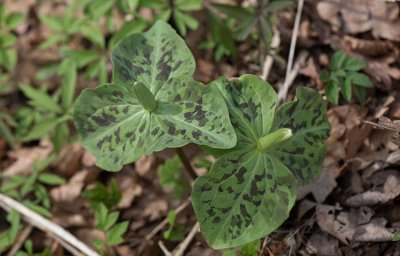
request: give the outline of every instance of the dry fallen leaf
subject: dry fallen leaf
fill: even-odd
[[[311,81],[317,85],[317,88],[322,88],[322,82],[321,82],[319,73],[316,67],[316,65],[314,60],[311,56],[307,61],[305,65],[299,71],[299,73],[306,76],[311,78]]]
[[[126,169],[123,169],[123,170],[117,173],[116,173],[115,177],[117,184],[118,187],[121,192],[122,196],[121,201],[118,203],[117,208],[120,209],[125,209],[131,206],[132,203],[136,197],[140,196],[143,192],[142,186],[136,181],[134,172],[131,171]]]
[[[388,41],[380,40],[376,40],[362,39],[354,37],[347,35],[346,34],[343,38],[343,42],[345,45],[349,45],[351,50],[359,53],[363,55],[380,58],[389,54],[393,54],[395,47],[392,42]]]
[[[155,178],[156,174],[156,166],[157,162],[156,158],[153,154],[151,155],[145,155],[138,159],[135,163],[135,170],[138,175],[149,180],[153,180]]]
[[[95,166],[96,160],[95,156],[91,153],[90,152],[85,150],[84,152],[81,160],[84,167],[91,167]]]
[[[351,34],[356,34],[371,31],[376,38],[382,38],[394,41],[400,41],[400,30],[398,29],[400,25],[399,12],[399,6],[395,3],[390,3],[386,1],[366,0],[349,0],[347,1],[335,0],[329,1],[320,1],[317,5],[317,11],[320,17],[332,25],[334,31],[338,31],[341,29]]]
[[[379,119],[378,123],[376,123],[368,121],[364,121],[364,122],[373,126],[374,128],[384,130],[384,135],[386,135],[387,136],[382,136],[382,143],[386,143],[390,141],[399,146],[400,146],[400,120],[392,120],[384,116],[380,116]]]
[[[312,193],[317,202],[320,203],[324,202],[325,200],[333,190],[337,186],[336,179],[340,174],[342,169],[338,165],[337,161],[332,157],[328,157],[325,158],[321,173],[319,177],[311,184],[306,186],[299,189],[297,198],[300,199],[304,198],[308,193]]]
[[[29,174],[32,170],[33,165],[35,161],[42,161],[50,156],[53,151],[52,145],[48,142],[42,141],[40,145],[35,147],[17,149],[8,153],[9,157],[17,160],[10,166],[4,170],[3,175],[5,176],[20,175],[24,175]]]
[[[367,242],[376,242],[391,241],[393,236],[393,233],[387,228],[385,226],[387,222],[384,218],[376,218],[371,220],[371,222],[363,225],[358,226],[355,230],[353,238],[354,241]]]
[[[383,191],[368,191],[351,197],[346,200],[346,204],[353,207],[368,206],[385,203],[397,197],[400,193],[400,180],[396,177],[390,174],[387,179],[383,187]]]
[[[318,205],[316,209],[316,216],[318,224],[322,230],[327,232],[342,241],[343,243],[348,244],[353,241],[353,238],[357,227],[364,224],[369,223],[374,213],[373,210],[367,207],[361,207],[360,209],[354,210],[354,209],[350,212],[342,211],[342,208],[338,206],[322,205]]]
[[[64,176],[70,176],[74,174],[79,170],[81,169],[81,160],[84,150],[81,144],[79,143],[75,143],[73,144],[69,144],[64,146],[61,151],[58,155],[56,159],[52,164],[56,169],[58,173]]]
[[[76,200],[80,195],[85,184],[85,179],[88,177],[90,170],[84,169],[75,174],[69,181],[68,183],[52,189],[50,191],[50,195],[53,201],[56,202],[72,202]]]
[[[318,230],[312,234],[310,238],[307,242],[306,247],[307,252],[313,255],[338,255],[338,247],[339,245],[338,240],[327,234]]]

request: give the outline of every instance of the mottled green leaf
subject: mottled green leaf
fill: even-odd
[[[179,37],[175,31],[166,23],[158,21],[150,30],[144,33],[132,35],[126,38],[116,47],[112,53],[113,69],[113,83],[128,85],[133,80],[144,84],[150,88],[155,96],[167,81],[183,75],[191,76],[194,72],[195,68],[195,61],[190,51],[186,45],[183,39]]]
[[[300,184],[308,184],[316,178],[319,174],[320,170],[325,154],[324,140],[329,136],[330,126],[326,116],[327,107],[322,97],[315,91],[309,88],[299,87],[296,92],[296,97],[294,101],[284,104],[277,110],[271,132],[283,127],[292,129],[293,136],[289,141],[273,151],[270,154],[278,158],[281,162],[285,164],[297,178]]]
[[[114,83],[101,85],[94,89],[85,90],[76,101],[74,116],[77,128],[82,135],[84,144],[97,158],[97,165],[107,170],[116,171],[120,169],[122,165],[137,160],[142,154],[147,154],[167,148],[180,147],[191,142],[218,148],[231,148],[237,143],[235,133],[230,123],[227,107],[222,97],[213,89],[193,80],[192,76],[195,68],[195,63],[192,55],[184,42],[168,24],[159,21],[146,33],[132,35],[123,40],[115,49],[112,55],[114,66],[113,75]],[[154,97],[157,105],[153,111],[146,110],[140,102],[133,86],[135,81],[147,87]]]
[[[239,246],[260,238],[273,231],[286,220],[295,201],[297,184],[309,182],[309,178],[315,177],[319,169],[324,153],[323,140],[327,137],[329,130],[329,125],[326,120],[326,106],[322,101],[322,97],[311,89],[303,88],[298,89],[296,100],[282,106],[275,113],[275,107],[277,100],[277,95],[273,88],[263,80],[255,76],[245,75],[230,83],[224,79],[220,79],[214,82],[213,86],[218,88],[227,103],[232,123],[236,131],[238,142],[235,150],[221,156],[213,165],[209,173],[197,179],[194,183],[192,197],[194,209],[200,223],[201,230],[210,246],[219,249]],[[282,128],[288,128],[292,130],[292,137],[285,143],[270,143],[274,147],[260,148],[260,139],[277,132]]]

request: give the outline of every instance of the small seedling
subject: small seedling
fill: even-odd
[[[18,256],[50,256],[52,255],[51,252],[48,248],[44,249],[43,251],[38,253],[34,253],[33,244],[31,240],[27,240],[24,244],[24,251],[20,251],[15,255]]]
[[[182,195],[188,188],[189,187],[186,181],[182,178],[181,173],[179,170],[182,166],[182,164],[180,160],[176,155],[175,157],[168,160],[162,165],[158,168],[158,175],[160,179],[160,182],[163,187],[168,189],[172,189],[172,190],[174,194],[177,198],[181,197]]]
[[[177,148],[192,142],[200,145],[217,158],[209,173],[196,179],[193,186],[192,201],[202,232],[210,246],[219,249],[241,246],[258,239],[275,230],[286,220],[295,201],[298,184],[308,184],[318,175],[325,154],[324,141],[328,136],[330,127],[326,117],[326,104],[317,92],[309,88],[299,87],[294,101],[287,103],[276,109],[277,95],[271,86],[263,80],[253,75],[244,75],[238,79],[229,80],[221,78],[213,82],[207,87],[193,80],[194,59],[184,42],[169,25],[159,21],[147,32],[126,37],[113,51],[113,84],[106,84],[84,91],[77,100],[74,111],[74,119],[78,130],[82,135],[85,147],[95,155],[99,166],[107,170],[118,171],[125,164],[137,160],[140,156],[167,148]]]
[[[176,215],[175,211],[169,211],[167,218],[168,220],[168,224],[169,226],[167,230],[163,232],[163,235],[164,239],[171,241],[180,241],[184,238],[185,234],[185,230],[183,225],[180,225],[176,226],[175,223],[176,219]]]
[[[361,59],[347,55],[344,51],[337,51],[332,57],[329,64],[329,71],[321,71],[320,78],[324,85],[325,89],[325,94],[329,101],[336,105],[339,103],[339,91],[348,103],[352,97],[352,91],[354,91],[358,99],[362,105],[365,103],[366,97],[366,89],[374,87],[370,78],[364,74],[358,72],[366,67],[368,63]]]
[[[24,21],[25,17],[22,13],[14,12],[10,13],[6,13],[6,8],[5,4],[0,4],[0,68],[3,67],[8,70],[10,70],[14,68],[17,62],[18,57],[17,52],[14,46],[18,38],[11,32],[14,30]]]
[[[69,84],[64,84],[60,90],[50,96],[45,89],[36,89],[28,85],[21,85],[20,88],[23,93],[28,99],[29,107],[20,108],[15,115],[15,119],[19,122],[16,128],[17,140],[22,141],[22,142],[36,140],[50,135],[50,138],[54,145],[57,152],[60,150],[63,144],[69,136],[69,130],[68,123],[72,118],[71,113],[71,108],[74,102],[74,96],[75,86],[73,82]]]
[[[14,244],[15,240],[17,237],[18,233],[21,228],[20,219],[20,215],[18,212],[14,211],[10,211],[7,216],[7,220],[9,224],[9,227],[4,231],[0,233],[0,254],[8,247]]]
[[[141,0],[139,3],[139,7],[148,7],[159,10],[158,14],[156,18],[163,20],[167,22],[172,18],[179,32],[183,36],[185,36],[187,32],[187,28],[194,29],[198,28],[198,21],[191,15],[186,12],[190,12],[200,10],[203,4],[203,0],[173,0],[169,1],[161,0],[154,0],[150,1],[146,0]]]
[[[128,221],[117,223],[119,216],[119,212],[116,211],[110,212],[108,208],[104,204],[100,203],[97,207],[95,213],[96,224],[96,228],[104,233],[105,237],[105,241],[98,239],[94,240],[94,244],[101,255],[106,255],[107,247],[108,247],[120,244],[124,241],[122,237],[127,230],[129,225]]]
[[[264,42],[268,47],[273,36],[272,29],[272,25],[274,21],[275,17],[274,12],[278,11],[292,4],[294,2],[290,0],[261,0],[257,2],[257,5],[253,7],[243,8],[239,6],[232,6],[216,4],[215,6],[219,11],[223,12],[230,17],[234,17],[238,25],[237,32],[237,38],[240,40],[246,40],[256,28],[259,32],[259,38],[264,41]]]
[[[0,188],[0,192],[15,198],[29,208],[42,215],[50,218],[52,215],[50,211],[51,203],[46,186],[55,186],[64,184],[65,180],[59,176],[51,173],[43,172],[56,157],[53,155],[41,162],[35,160],[32,172],[29,176],[24,176],[16,175],[8,177],[3,183]]]
[[[93,209],[97,208],[99,204],[103,204],[109,209],[110,209],[117,205],[120,201],[122,197],[121,191],[119,189],[115,180],[113,178],[110,183],[106,186],[100,183],[99,183],[93,188],[88,190],[83,193],[83,197],[87,198],[89,202]]]

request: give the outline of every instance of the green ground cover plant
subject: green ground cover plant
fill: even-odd
[[[372,80],[366,75],[360,72],[363,69],[367,67],[367,62],[361,59],[347,55],[343,50],[336,52],[332,57],[329,64],[329,71],[325,70],[320,73],[320,78],[324,85],[325,89],[325,94],[329,101],[336,105],[339,103],[339,92],[343,97],[349,103],[351,99],[353,90],[362,106],[365,103],[367,94],[366,89],[374,87],[373,86]]]
[[[85,89],[76,101],[73,115],[76,126],[83,139],[84,146],[96,156],[96,165],[110,171],[119,171],[123,165],[133,162],[143,155],[169,148],[178,148],[190,143],[198,144],[217,157],[209,172],[196,180],[193,186],[192,201],[203,234],[210,246],[219,249],[241,246],[258,239],[273,231],[287,219],[295,200],[298,185],[308,184],[318,175],[324,156],[324,141],[331,130],[326,117],[326,104],[318,93],[310,88],[298,87],[295,100],[277,108],[277,94],[267,82],[253,75],[244,75],[236,79],[221,78],[206,86],[193,79],[195,64],[194,58],[184,42],[171,27],[159,20],[149,31],[129,36],[120,42],[112,52],[113,70],[113,81],[109,84],[103,84],[93,89]]]

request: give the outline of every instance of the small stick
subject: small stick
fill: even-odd
[[[293,29],[289,54],[288,62],[286,70],[285,83],[284,81],[283,86],[280,91],[281,93],[279,99],[282,100],[282,96],[286,96],[290,83],[288,82],[293,66],[294,55],[296,46],[297,39],[299,31],[299,27],[301,18],[302,11],[304,3],[304,0],[299,0]]]
[[[373,128],[377,129],[377,128],[385,130],[389,130],[395,132],[400,132],[400,130],[398,130],[394,128],[376,123],[366,120],[361,119],[362,122],[373,126]]]
[[[304,3],[304,0],[299,0],[296,14],[295,19],[294,26],[292,34],[291,43],[289,53],[289,57],[286,72],[285,80],[287,80],[292,69],[293,65],[294,56],[297,40],[302,11]]]
[[[145,236],[145,240],[148,241],[152,239],[164,226],[168,224],[168,218],[166,218],[161,222],[149,233]],[[190,203],[191,202],[190,198],[185,201],[185,202],[180,205],[175,209],[175,213],[177,214],[187,207]]]
[[[187,248],[194,237],[199,231],[199,222],[197,222],[193,227],[189,234],[188,235],[185,239],[185,240],[180,243],[177,248],[173,251],[172,255],[175,256],[182,256],[184,252]]]
[[[272,57],[272,55],[276,54],[276,48],[279,46],[280,42],[280,38],[279,29],[278,31],[275,27],[274,29],[274,34],[272,38],[271,44],[271,48],[272,48],[269,53],[266,57],[263,66],[263,72],[261,76],[262,79],[267,80],[268,76],[273,64],[274,60]]]
[[[157,242],[159,243],[158,244],[160,248],[164,254],[166,256],[172,256],[171,252],[169,252],[169,251],[165,246],[161,240]]]
[[[163,227],[168,224],[168,218],[166,218],[161,222],[149,233],[145,236],[144,240],[145,240],[140,246],[138,249],[139,253],[138,253],[140,256],[148,243]],[[179,213],[189,205],[191,201],[189,197],[187,200],[180,205],[175,209],[175,213],[177,214]]]
[[[286,98],[288,90],[290,86],[294,81],[300,69],[300,68],[306,60],[306,59],[308,56],[308,52],[304,51],[302,51],[297,58],[293,68],[289,75],[289,79],[285,80],[284,84],[280,86],[280,89],[278,93],[278,101],[281,102]]]
[[[191,165],[188,159],[184,153],[182,149],[183,148],[176,148],[176,152],[181,161],[185,168],[187,172],[194,181],[197,177],[198,177]]]
[[[0,193],[0,206],[7,211],[14,210],[20,213],[23,218],[30,224],[35,227],[43,231],[48,233],[53,239],[66,243],[77,249],[85,255],[90,256],[98,256],[98,254],[93,250],[85,244],[80,241],[74,236],[69,232],[64,229],[60,226],[41,216],[28,208],[22,204],[7,196]],[[76,255],[76,251],[70,252]]]
[[[29,225],[25,226],[21,233],[16,240],[13,246],[8,253],[7,256],[15,256],[22,246],[25,241],[29,236],[33,228],[33,226],[32,225]]]

